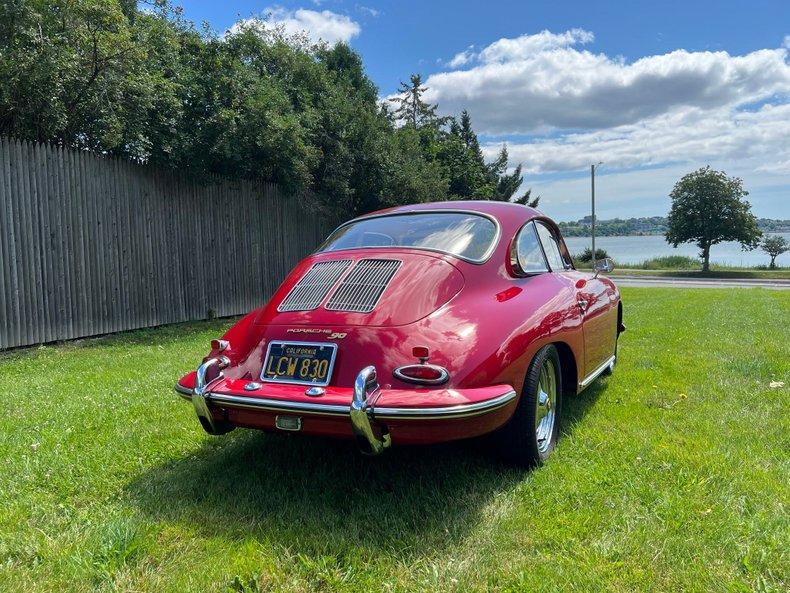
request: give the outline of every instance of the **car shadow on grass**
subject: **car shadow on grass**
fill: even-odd
[[[403,560],[414,559],[455,544],[469,534],[498,497],[531,480],[531,473],[501,463],[488,440],[479,439],[429,447],[399,447],[378,458],[362,457],[350,442],[281,434],[267,434],[246,430],[237,430],[223,437],[209,438],[190,456],[150,468],[127,488],[127,494],[144,514],[159,522],[173,522],[201,532],[206,537],[252,538],[264,545],[274,545],[310,557],[381,553],[394,555]],[[563,422],[565,433],[572,431],[597,398],[601,386],[593,386],[585,393],[569,400]],[[552,471],[550,464],[534,471]]]

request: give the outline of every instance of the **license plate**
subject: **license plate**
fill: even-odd
[[[274,341],[269,343],[261,376],[261,380],[275,382],[326,386],[330,381],[337,349],[337,344],[301,342]]]

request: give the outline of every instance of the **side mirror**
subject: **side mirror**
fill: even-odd
[[[594,270],[596,276],[602,272],[607,274],[612,272],[615,268],[614,261],[608,257],[601,260],[597,260],[595,263]]]

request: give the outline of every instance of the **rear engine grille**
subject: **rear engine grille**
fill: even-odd
[[[335,260],[316,263],[297,283],[279,305],[277,310],[281,312],[292,311],[309,310],[316,309],[338,279],[345,271],[351,263],[351,260]]]
[[[400,260],[378,259],[364,259],[358,261],[356,265],[341,283],[328,302],[325,307],[330,310],[357,312],[368,312],[372,311],[395,273],[401,264]]]

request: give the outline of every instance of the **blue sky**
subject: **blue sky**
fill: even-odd
[[[790,2],[784,0],[740,2],[496,2],[386,2],[333,0],[293,2],[244,2],[181,1],[186,17],[196,22],[206,21],[222,32],[240,20],[261,15],[291,31],[304,30],[314,39],[346,40],[362,54],[366,68],[385,98],[412,72],[421,72],[430,89],[429,96],[445,114],[468,108],[487,155],[492,156],[504,142],[510,147],[511,164],[524,163],[527,185],[543,196],[543,210],[560,220],[576,219],[588,213],[590,162],[605,161],[597,180],[599,217],[664,215],[669,207],[668,193],[679,176],[707,163],[744,179],[756,215],[790,219]]]

